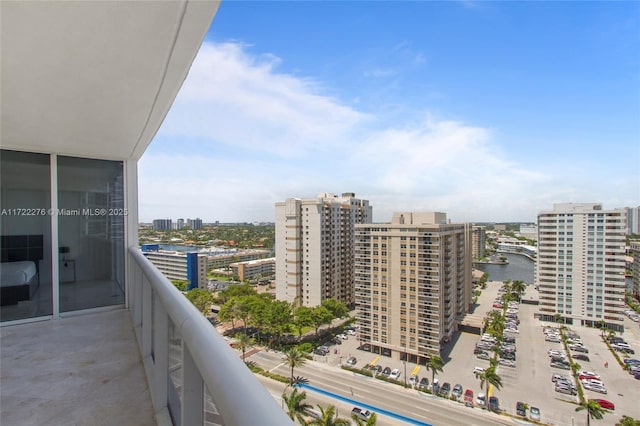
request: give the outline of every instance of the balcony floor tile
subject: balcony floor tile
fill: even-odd
[[[82,315],[59,319],[4,327],[0,329],[0,351],[1,355],[0,378],[0,422],[3,426],[42,425],[139,425],[143,426],[156,424],[148,387],[129,312],[123,309]]]

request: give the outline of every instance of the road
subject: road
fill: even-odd
[[[410,389],[405,389],[396,385],[360,375],[319,362],[309,361],[303,366],[295,369],[294,374],[309,379],[309,384],[348,399],[362,402],[372,407],[373,411],[385,410],[436,426],[447,426],[453,424],[462,424],[472,426],[512,425],[521,421],[487,412],[479,408],[468,408],[459,403],[442,399]],[[286,376],[290,375],[290,368],[282,361],[283,355],[277,352],[261,352],[251,355],[250,360],[268,370]],[[326,405],[330,403],[337,406],[343,418],[348,416],[352,407],[357,404],[347,403],[307,390],[307,396],[312,403]],[[270,380],[260,378],[278,401],[285,385]],[[379,415],[379,426],[408,424],[388,416]]]

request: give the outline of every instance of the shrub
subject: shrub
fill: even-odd
[[[302,352],[308,353],[312,351],[313,349],[313,344],[309,342],[305,342],[297,346],[297,349]]]

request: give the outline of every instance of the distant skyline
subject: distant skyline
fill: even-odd
[[[324,192],[351,192],[371,202],[374,222],[389,222],[394,211],[443,211],[455,222],[535,222],[537,213],[563,202],[599,202],[607,209],[640,206],[640,2],[478,2],[474,1],[424,2],[257,2],[223,1],[191,70],[166,120],[139,163],[140,220],[146,223],[158,218],[200,217],[205,222],[274,222],[275,203],[290,197],[310,198]]]

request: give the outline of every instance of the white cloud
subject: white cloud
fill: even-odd
[[[546,170],[513,161],[503,147],[497,145],[495,130],[425,114],[422,120],[381,128],[384,118],[365,114],[327,95],[319,82],[278,72],[279,59],[271,55],[251,56],[249,47],[238,43],[208,44],[203,46],[179,95],[158,136],[140,162],[140,216],[143,221],[161,217],[199,217],[206,221],[273,221],[274,203],[289,197],[312,197],[321,192],[355,192],[357,196],[371,200],[375,221],[388,221],[394,211],[444,211],[454,221],[481,221],[534,220],[538,211],[550,208],[553,202],[578,201],[604,202],[610,208],[629,204],[634,183],[633,179],[620,189],[597,183],[597,176],[584,175],[575,164],[575,170]],[[620,205],[608,205],[610,199]]]

